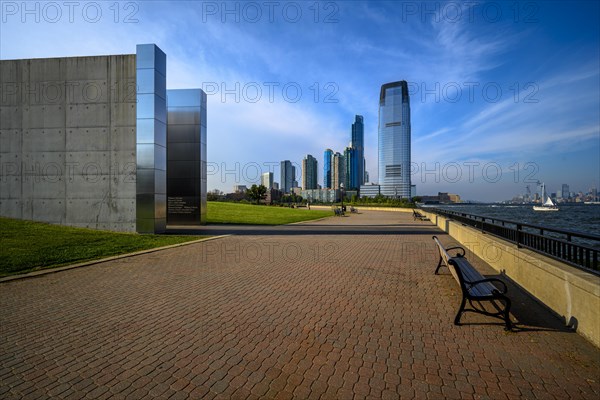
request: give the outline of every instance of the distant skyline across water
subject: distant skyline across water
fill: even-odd
[[[299,168],[302,158],[309,153],[319,160],[319,182],[323,181],[322,153],[327,148],[342,150],[349,144],[355,114],[364,116],[365,163],[372,182],[378,182],[377,133],[379,90],[383,83],[404,80],[409,83],[412,131],[412,181],[419,195],[447,192],[460,194],[463,199],[497,201],[509,199],[537,181],[545,182],[548,192],[556,191],[566,182],[574,191],[600,187],[600,3],[592,1],[570,2],[366,2],[344,1],[320,2],[162,2],[5,2],[1,3],[0,59],[127,54],[139,43],[155,43],[168,54],[167,72],[169,88],[199,87],[208,94],[208,188],[230,192],[235,184],[259,183],[261,173],[272,171],[279,183],[279,161],[290,160]]]
[[[559,229],[576,231],[600,236],[600,205],[586,204],[561,204],[559,212],[542,212],[534,211],[531,205],[500,205],[478,204],[466,204],[431,206],[482,216],[527,224],[549,227]]]

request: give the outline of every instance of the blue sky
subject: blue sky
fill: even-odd
[[[321,170],[323,151],[328,148],[341,152],[348,143],[355,113],[364,115],[367,169],[373,182],[377,181],[377,127],[378,97],[381,83],[408,80],[411,90],[413,180],[420,195],[446,191],[460,194],[463,198],[486,201],[503,200],[524,192],[527,183],[535,190],[535,180],[545,181],[549,191],[557,191],[563,182],[578,191],[600,186],[600,10],[598,2],[365,2],[345,1],[323,2],[159,2],[78,2],[71,9],[63,3],[29,2],[25,11],[21,2],[3,2],[0,38],[0,59],[135,53],[137,43],[155,43],[168,55],[167,88],[201,87],[208,92],[208,135],[209,187],[229,192],[234,184],[253,184],[259,173],[273,170],[279,182],[278,162],[288,158],[299,165],[306,153],[316,156]]]

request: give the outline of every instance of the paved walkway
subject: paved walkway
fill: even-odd
[[[598,398],[600,391],[600,351],[576,334],[565,330],[556,318],[511,286],[518,332],[506,333],[499,321],[467,313],[464,326],[456,327],[452,323],[460,299],[457,287],[446,269],[439,277],[433,274],[438,259],[430,236],[435,233],[447,244],[452,241],[427,222],[413,222],[409,213],[367,212],[359,215],[324,220],[292,227],[255,229],[234,236],[34,278],[0,284],[0,398],[138,399],[153,398],[299,398],[349,399],[354,398],[516,398]],[[495,273],[479,259],[466,254],[485,275]]]

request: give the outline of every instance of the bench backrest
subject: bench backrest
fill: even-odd
[[[439,252],[440,256],[443,260],[446,266],[447,264],[448,266],[448,262],[451,257],[443,245],[437,237],[438,236],[433,236],[432,238],[437,245]]]
[[[464,270],[460,267],[465,264],[464,263],[468,264],[468,262],[465,258],[461,257],[457,257],[453,258],[450,258],[447,265],[453,276],[463,291],[469,291],[464,282],[465,281],[462,271]]]

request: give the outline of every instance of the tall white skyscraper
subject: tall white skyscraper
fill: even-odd
[[[390,197],[411,198],[411,179],[410,175],[411,157],[411,136],[410,105],[407,81],[398,81],[382,85],[380,95],[378,141],[378,161],[379,183],[381,187],[381,194]]]

